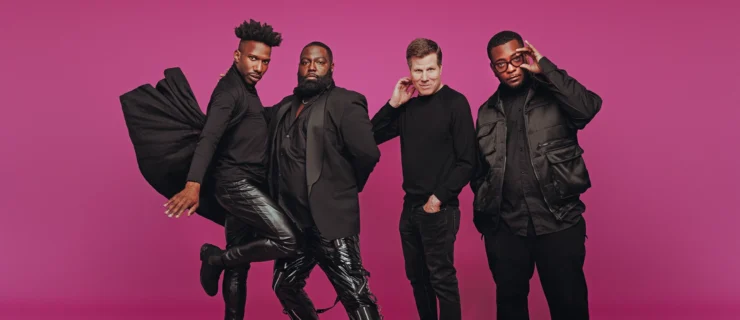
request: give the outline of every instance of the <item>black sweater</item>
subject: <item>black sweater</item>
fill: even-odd
[[[458,196],[464,186],[470,181],[476,157],[476,134],[470,106],[465,96],[447,86],[443,86],[440,90],[429,96],[414,97],[405,104],[395,108],[386,103],[371,120],[376,143],[380,144],[400,135],[402,161],[404,198],[406,203],[414,206],[423,205],[431,195],[435,195],[441,202],[443,206],[459,206]]]

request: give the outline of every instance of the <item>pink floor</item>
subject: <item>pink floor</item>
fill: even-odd
[[[172,319],[185,320],[220,319],[222,315],[219,303],[215,300],[208,304],[174,303],[158,307],[150,304],[130,305],[123,304],[119,305],[42,305],[20,304],[14,305],[0,304],[0,319],[6,320],[57,319],[69,319],[90,320],[95,319],[118,320],[128,319],[145,320],[159,320]],[[591,319],[607,320],[628,319],[642,320],[655,319],[687,320],[692,319],[721,320],[740,319],[740,307],[729,305],[710,306],[706,305],[635,305],[623,306],[615,305],[607,306],[591,306]],[[248,303],[246,319],[288,319],[279,310],[260,308],[262,302],[256,299]],[[463,319],[495,319],[493,305],[480,305],[464,309]],[[407,307],[386,303],[384,310],[385,319],[418,319],[415,314],[409,313]],[[322,316],[321,320],[334,320],[347,319],[340,305]],[[531,320],[550,319],[546,309],[531,309]]]

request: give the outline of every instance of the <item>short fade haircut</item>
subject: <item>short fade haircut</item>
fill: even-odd
[[[409,67],[411,67],[411,61],[412,57],[421,58],[425,57],[430,54],[436,54],[437,58],[437,63],[440,67],[442,64],[442,53],[441,49],[438,44],[434,41],[429,39],[423,38],[417,38],[410,43],[407,48],[406,52],[406,56],[407,62]]]
[[[309,47],[314,46],[316,46],[324,48],[327,52],[330,64],[331,63],[333,62],[333,53],[329,46],[322,42],[318,41],[314,41],[308,44],[303,47],[302,51]]]
[[[263,24],[250,18],[249,22],[245,21],[235,28],[235,34],[242,42],[251,41],[261,42],[270,47],[278,47],[282,42],[282,35],[279,33],[274,31],[273,27],[265,23]]]
[[[502,45],[511,41],[516,40],[519,42],[520,46],[525,46],[522,37],[517,33],[513,31],[506,30],[498,33],[493,36],[489,41],[487,47],[487,55],[492,62],[491,50],[495,47]]]

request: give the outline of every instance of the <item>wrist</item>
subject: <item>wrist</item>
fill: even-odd
[[[200,189],[201,184],[197,182],[192,181],[188,181],[185,187],[189,189],[201,190]]]
[[[400,105],[401,104],[397,101],[393,101],[393,99],[390,99],[388,102],[389,105],[393,108],[398,108]]]

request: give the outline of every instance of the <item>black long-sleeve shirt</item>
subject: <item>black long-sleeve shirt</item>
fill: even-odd
[[[261,184],[266,181],[268,129],[262,104],[255,87],[246,83],[242,74],[233,66],[219,82],[213,92],[208,106],[206,121],[193,156],[187,180],[201,183],[213,160],[213,176],[218,181],[237,181],[243,179],[249,179],[252,183]]]
[[[309,204],[306,169],[307,125],[311,110],[311,104],[304,107],[302,111],[298,113],[300,107],[299,103],[294,103],[282,122],[277,129],[279,177],[279,202],[284,209],[292,213],[298,219],[302,229],[313,226],[314,222],[311,213]]]
[[[459,206],[458,196],[462,189],[470,180],[476,158],[476,134],[469,103],[464,95],[445,85],[434,94],[412,98],[404,105],[394,108],[386,103],[371,120],[376,143],[380,144],[400,135],[402,160],[404,199],[408,205],[424,205],[431,195],[435,195],[443,205]]]

